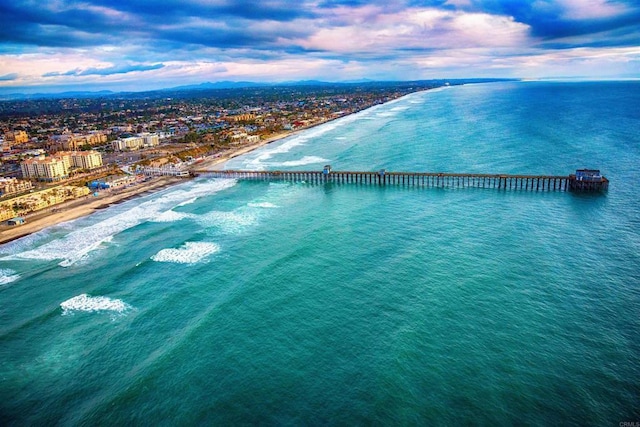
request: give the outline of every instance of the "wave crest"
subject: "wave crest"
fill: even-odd
[[[15,272],[14,270],[8,269],[0,269],[0,285],[4,285],[15,281],[19,279],[20,275]]]
[[[86,294],[82,294],[60,303],[60,306],[63,311],[62,315],[67,315],[72,314],[77,311],[86,312],[96,312],[107,311],[119,313],[123,313],[132,308],[132,307],[121,300],[100,296],[93,297]]]
[[[219,245],[207,242],[186,242],[184,245],[178,248],[169,248],[160,250],[157,254],[151,257],[152,260],[158,262],[167,262],[185,264],[194,264],[200,261],[207,256],[217,252],[220,250]]]

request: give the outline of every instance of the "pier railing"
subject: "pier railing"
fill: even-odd
[[[577,180],[575,175],[562,176],[544,175],[479,174],[467,173],[396,172],[382,171],[375,172],[357,171],[325,171],[263,171],[229,170],[214,171],[198,170],[194,171],[195,175],[245,180],[282,181],[316,184],[326,183],[349,184],[385,185],[433,188],[487,188],[507,190],[546,191],[607,191],[609,181],[604,177],[597,181],[593,180],[587,181]]]

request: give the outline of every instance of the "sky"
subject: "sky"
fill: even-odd
[[[640,78],[640,0],[429,0],[260,0],[0,0],[0,91],[127,90],[146,90],[218,81],[282,82],[300,80],[346,81],[355,80],[407,80],[488,77],[505,78],[570,78],[595,79]]]

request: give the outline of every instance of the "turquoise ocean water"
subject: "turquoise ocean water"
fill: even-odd
[[[212,425],[398,425],[617,425],[640,417],[640,82],[526,82],[470,85],[418,93],[312,129],[229,162],[227,168],[319,170],[329,162],[334,169],[549,174],[567,175],[579,167],[599,168],[611,181],[609,193],[600,196],[487,189],[429,189],[326,184],[316,185],[197,179],[0,246],[0,423],[4,425],[162,425],[185,424]]]

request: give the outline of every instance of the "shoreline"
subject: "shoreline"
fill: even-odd
[[[43,210],[26,215],[24,224],[16,226],[0,225],[0,245],[25,237],[49,227],[90,215],[96,212],[114,205],[150,194],[191,179],[166,176],[154,177],[150,182],[139,183],[132,187],[123,189],[114,189],[107,196],[95,198],[91,195],[65,202]],[[355,114],[373,107],[386,104],[420,91],[416,91],[388,101],[382,104],[376,104],[354,112],[293,130],[273,135],[252,145],[228,149],[224,151],[217,157],[205,160],[197,165],[197,169],[214,171],[224,169],[225,163],[234,158],[249,153],[259,148],[288,137],[294,136],[312,128]],[[190,169],[194,168],[193,164]]]
[[[327,120],[297,129],[292,131],[279,133],[271,136],[254,144],[248,146],[240,147],[234,150],[230,149],[224,152],[220,156],[213,159],[205,160],[197,165],[197,169],[202,170],[209,170],[213,171],[222,170],[228,161],[234,158],[248,153],[267,145],[289,137],[294,136],[305,131],[330,122],[339,118],[334,118],[336,119]],[[348,115],[339,117],[340,118],[349,116]],[[349,114],[350,115],[356,113],[356,112]]]
[[[98,197],[90,195],[58,204],[40,211],[34,212],[25,216],[26,223],[18,226],[0,225],[0,245],[25,237],[49,227],[90,215],[99,211],[121,203],[153,193],[185,181],[183,178],[162,176],[155,178],[146,183],[141,183],[128,188],[116,189],[109,191],[102,191]]]
[[[0,225],[0,245],[22,238],[52,226],[87,216],[112,206],[150,194],[192,179],[168,176],[154,177],[150,182],[139,183],[129,188],[117,189],[100,193],[99,198],[91,195],[72,200],[23,216],[26,220],[25,224],[14,226],[6,225],[6,221]],[[221,170],[227,161],[272,143],[328,122],[324,121],[294,131],[279,133],[252,145],[225,150],[220,156],[213,159],[206,160],[196,166],[200,169]]]

